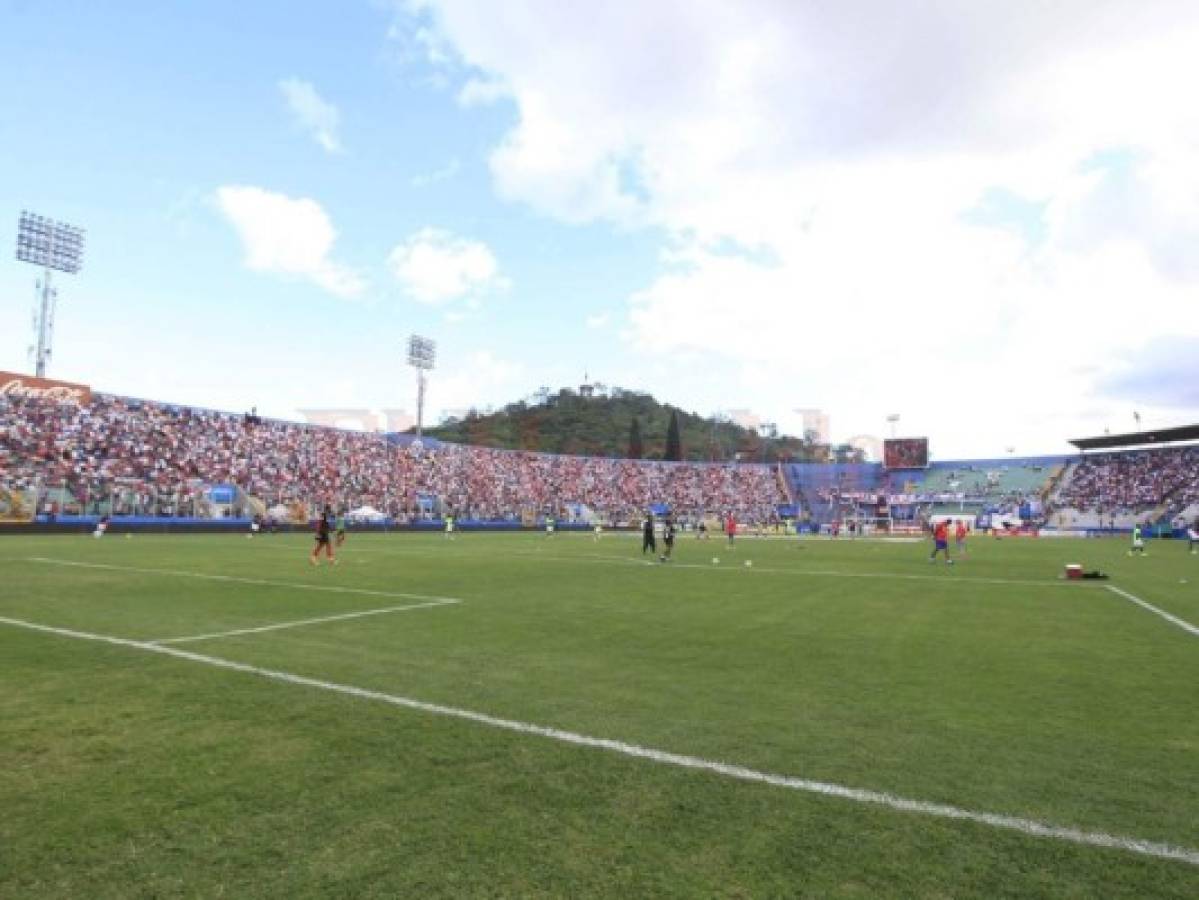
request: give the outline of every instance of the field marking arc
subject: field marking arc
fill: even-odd
[[[190,578],[322,592],[385,597],[437,603],[463,603],[462,598],[456,598],[340,586],[306,584],[210,573],[203,573],[181,570],[148,568],[40,557],[26,557],[26,561],[61,566]]]
[[[1106,585],[1108,590],[1153,613],[1194,636],[1199,637],[1199,627],[1157,607],[1126,591],[1112,585]]]
[[[979,812],[946,804],[905,798],[888,793],[772,773],[618,741],[492,716],[487,714],[265,668],[147,642],[56,627],[0,616],[0,623],[32,631],[136,649],[294,685],[305,686],[413,710],[471,722],[513,732],[534,735],[556,741],[688,769],[703,771],[742,781],[754,782],[942,819],[966,821],[1037,837],[1108,849],[1117,849],[1145,856],[1199,866],[1199,849],[1099,832],[1092,832],[1003,814]]]
[[[357,618],[458,604],[463,602],[454,598],[415,604],[351,612],[284,622],[213,633],[158,639],[147,642],[157,644],[174,644],[260,633]]]

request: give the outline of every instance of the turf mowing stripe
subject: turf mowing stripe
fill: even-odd
[[[180,570],[156,569],[38,557],[27,557],[26,561],[62,566],[191,578],[323,592],[387,597],[439,603],[461,603],[462,599],[416,594],[337,586],[327,586],[257,579],[236,576],[202,573]]]
[[[1026,586],[1062,586],[1078,590],[1088,585],[1058,577],[1043,580],[969,576],[956,574],[961,570],[955,567],[955,575],[941,575],[906,573],[853,572],[832,570],[789,569],[765,567],[748,567],[750,571],[760,574],[773,574],[797,576],[933,581],[946,584],[947,579],[966,584],[996,584]],[[747,567],[732,565],[727,566],[676,562],[661,564],[651,560],[604,554],[546,554],[538,550],[519,550],[505,549],[497,555],[504,557],[517,557],[555,562],[577,562],[599,564],[620,564],[628,566],[660,566],[667,568],[731,572],[744,572]],[[402,550],[390,549],[353,549],[341,551],[347,553],[432,557],[439,551],[410,548]],[[271,548],[288,553],[285,548]]]
[[[1109,590],[1155,614],[1195,636],[1199,636],[1199,627],[1192,624],[1141,599],[1121,589],[1111,585],[1105,585]]]
[[[946,804],[911,799],[876,791],[758,771],[753,769],[548,727],[496,717],[491,715],[264,668],[157,644],[45,625],[1,616],[0,623],[37,632],[137,649],[295,685],[311,687],[409,709],[486,725],[491,727],[684,768],[714,773],[725,777],[890,808],[897,811],[975,823],[1032,836],[1109,849],[1119,849],[1144,856],[1179,861],[1199,867],[1199,849],[1098,832],[1091,832],[1007,815],[974,811]]]
[[[742,572],[747,568],[753,573],[819,577],[835,577],[896,580],[932,580],[940,583],[955,582],[967,584],[999,584],[1029,586],[1062,586],[1078,589],[1080,585],[1061,578],[1043,580],[964,576],[903,573],[849,572],[832,570],[782,569],[781,568],[708,565],[697,563],[658,563],[651,560],[610,556],[593,556],[547,555],[530,551],[509,551],[504,555],[509,555],[554,561],[589,562],[606,564],[610,562],[636,566],[659,566],[663,568],[698,569],[707,571]]]
[[[153,640],[148,643],[163,644],[173,644],[252,634],[370,616],[456,604],[462,602],[454,598],[417,604],[360,611],[279,623],[214,633]]]

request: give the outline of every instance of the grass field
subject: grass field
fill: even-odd
[[[1121,541],[975,540],[970,557],[952,568],[927,564],[928,544],[741,539],[735,550],[681,536],[673,565],[647,565],[630,536],[459,535],[351,535],[337,567],[310,568],[305,536],[10,537],[0,543],[0,897],[265,896],[1199,897],[1199,560],[1178,543],[1152,542],[1148,558],[1127,558]],[[1064,583],[1058,576],[1067,561],[1111,572],[1111,582]]]

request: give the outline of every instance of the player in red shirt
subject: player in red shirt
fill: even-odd
[[[725,529],[729,546],[733,546],[737,528],[736,521],[732,513],[729,513],[726,518]]]
[[[948,546],[948,541],[949,529],[947,521],[943,520],[933,526],[934,549],[928,560],[935,565],[937,552],[944,551],[946,563],[952,566],[953,562],[949,555]]]
[[[955,525],[955,543],[957,552],[961,555],[967,555],[967,550],[966,542],[968,531],[967,527],[964,520],[956,520]]]

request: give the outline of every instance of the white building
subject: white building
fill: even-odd
[[[815,442],[819,444],[831,444],[831,434],[830,417],[827,412],[817,409],[797,409],[793,411],[802,417],[802,423],[803,435],[806,436],[810,432],[814,432]]]

